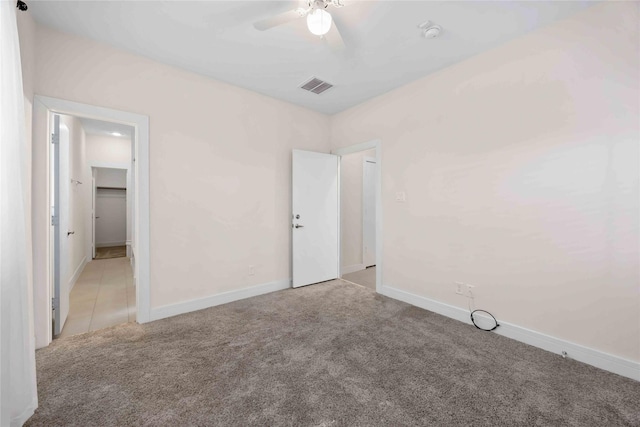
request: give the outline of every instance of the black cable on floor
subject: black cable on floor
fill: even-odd
[[[475,327],[483,331],[492,331],[496,329],[499,325],[496,319],[492,314],[485,310],[478,309],[471,311],[470,316],[471,320]],[[487,314],[492,318],[495,323],[495,327],[494,325],[491,329],[484,329],[478,326],[475,321],[474,317],[474,313],[476,313],[477,312],[483,312]]]

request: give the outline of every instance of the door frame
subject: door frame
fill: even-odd
[[[368,268],[365,256],[365,247],[366,249],[365,240],[366,229],[365,222],[365,212],[366,198],[364,190],[365,182],[365,176],[366,172],[365,169],[367,163],[372,163],[376,165],[376,171],[377,169],[377,163],[375,157],[367,156],[363,158],[363,167],[362,204],[362,264],[364,264],[365,268]],[[377,229],[375,235],[377,241]],[[374,190],[374,195],[377,196],[377,195]],[[374,175],[374,182],[376,178]]]
[[[382,293],[383,281],[382,273],[383,269],[383,262],[382,258],[383,248],[383,221],[382,198],[382,158],[382,142],[378,139],[369,141],[333,150],[330,153],[337,155],[339,163],[338,172],[338,190],[339,194],[338,201],[338,231],[339,235],[338,252],[338,257],[340,278],[342,278],[342,250],[341,209],[340,202],[342,195],[341,182],[340,177],[342,156],[372,149],[376,149],[376,175],[375,179],[376,183],[376,277],[376,293]]]
[[[52,341],[51,294],[50,284],[52,279],[50,228],[51,220],[49,204],[50,200],[50,144],[52,125],[50,118],[52,113],[62,114],[95,119],[124,124],[134,127],[135,131],[134,143],[135,202],[136,209],[132,220],[134,232],[133,241],[136,248],[136,258],[134,275],[136,279],[136,322],[141,323],[150,322],[150,262],[149,249],[150,245],[149,208],[149,117],[143,115],[55,98],[35,94],[34,99],[32,163],[32,217],[34,325],[37,348],[45,347]]]

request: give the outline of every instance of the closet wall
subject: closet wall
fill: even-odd
[[[341,192],[341,264],[343,274],[365,269],[363,254],[363,164],[365,157],[376,157],[376,149],[366,151],[354,153],[341,157],[341,174],[340,178]]]
[[[95,173],[97,189],[96,196],[96,247],[101,247],[122,246],[126,244],[127,238],[127,171],[123,169],[101,168],[96,168]]]
[[[61,176],[61,184],[66,187],[60,190],[66,193],[67,206],[64,207],[67,218],[65,230],[61,230],[61,236],[67,249],[66,265],[62,265],[62,280],[68,283],[68,289],[72,289],[87,260],[85,243],[86,237],[86,229],[84,221],[86,214],[86,207],[89,202],[90,190],[85,173],[84,163],[86,147],[86,135],[81,123],[77,118],[61,114],[61,127],[68,129],[68,146],[62,151],[67,159],[61,159],[61,164],[67,165]]]

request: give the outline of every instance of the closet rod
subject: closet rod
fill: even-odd
[[[125,190],[126,192],[126,188],[120,187],[108,187],[98,186],[95,188],[99,189],[114,190]]]

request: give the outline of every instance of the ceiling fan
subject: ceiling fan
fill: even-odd
[[[340,8],[344,6],[343,0],[307,0],[307,7],[301,7],[258,21],[253,24],[257,30],[264,31],[293,21],[301,18],[306,17],[307,25],[310,32],[315,35],[325,39],[333,49],[340,49],[345,47],[341,34],[337,27],[337,23],[332,18],[331,14],[326,10],[331,6],[334,8]]]

